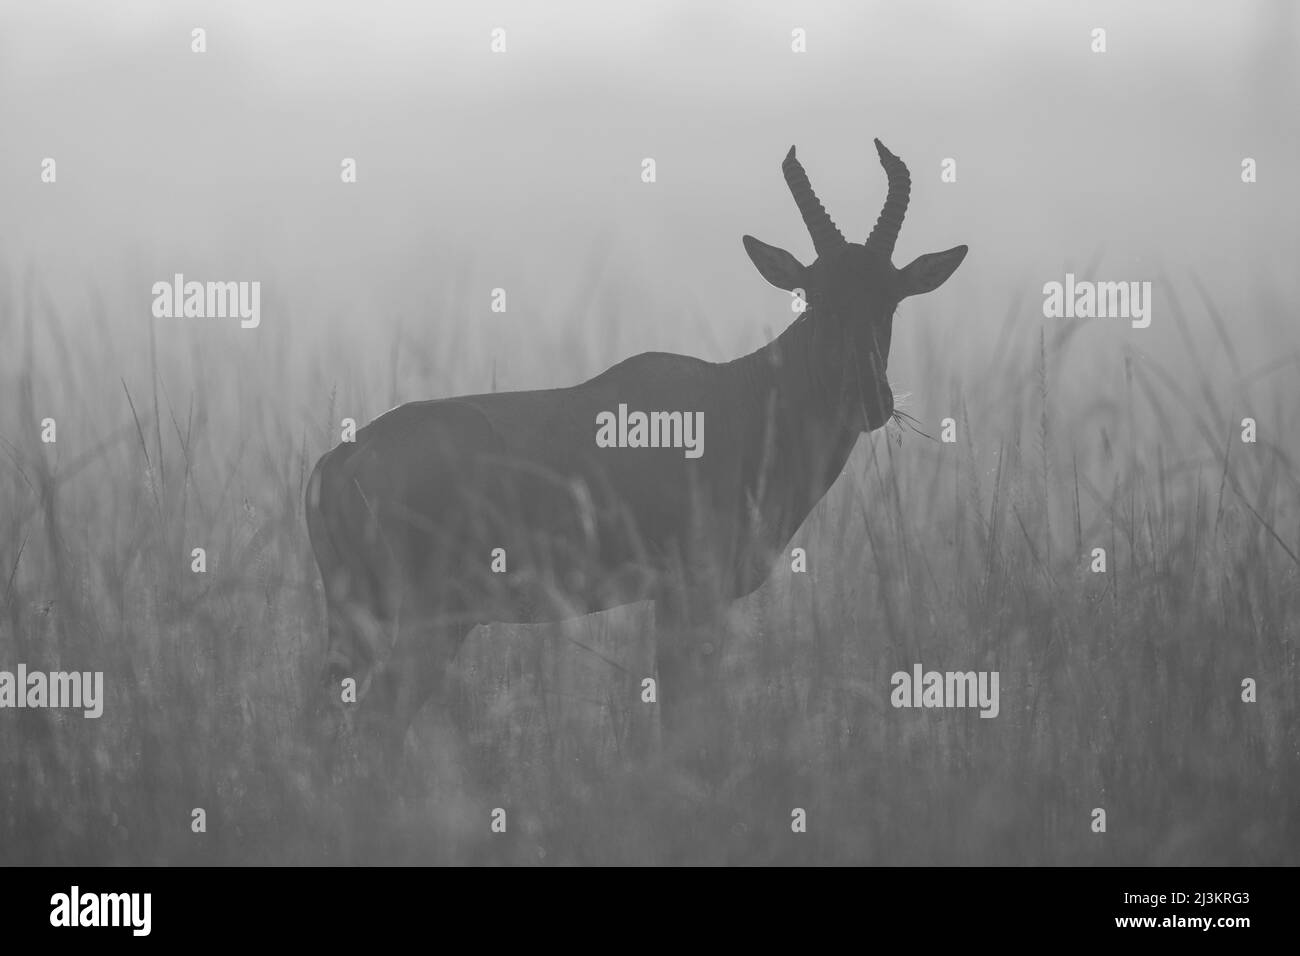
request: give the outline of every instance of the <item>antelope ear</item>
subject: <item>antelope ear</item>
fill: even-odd
[[[962,262],[968,250],[967,246],[961,245],[945,251],[922,255],[899,271],[905,296],[915,295],[932,291],[944,283]]]
[[[746,234],[743,238],[744,246],[751,260],[762,275],[769,283],[787,292],[804,287],[803,275],[805,267],[787,251],[764,243]]]

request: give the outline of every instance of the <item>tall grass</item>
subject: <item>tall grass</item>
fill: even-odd
[[[960,440],[948,445],[911,430],[862,438],[844,474],[794,540],[809,553],[806,575],[780,563],[768,584],[737,605],[725,671],[735,742],[717,786],[707,788],[658,757],[639,680],[653,673],[653,619],[643,605],[554,626],[480,628],[465,645],[456,698],[469,732],[457,735],[430,709],[413,730],[402,772],[373,800],[346,775],[323,776],[305,744],[298,712],[320,660],[324,607],[300,512],[305,477],[346,414],[363,421],[402,399],[490,389],[502,361],[516,380],[544,371],[558,384],[598,372],[618,316],[584,316],[522,353],[491,348],[446,321],[379,323],[377,355],[291,332],[292,315],[253,336],[198,324],[168,338],[109,332],[145,328],[92,293],[77,314],[62,314],[30,274],[2,289],[0,523],[0,668],[104,670],[108,698],[100,721],[50,710],[0,711],[0,863],[459,862],[592,863],[1295,863],[1299,859],[1300,723],[1296,709],[1300,531],[1293,379],[1297,341],[1285,341],[1273,366],[1244,369],[1210,287],[1164,280],[1184,355],[1160,361],[1118,336],[1081,352],[1080,324],[1049,326],[1014,294],[982,374],[957,361],[953,346],[919,332],[895,336],[917,376],[907,408],[930,436],[951,416]],[[1001,714],[891,708],[889,675],[918,661],[928,668],[1001,672]],[[1257,445],[1239,442],[1241,417],[1262,422]],[[488,831],[492,807],[509,811],[506,835]],[[1092,547],[1107,549],[1107,573],[1088,571]],[[43,417],[58,419],[57,444],[39,441]],[[791,833],[791,808],[807,809],[808,833]],[[192,548],[208,550],[208,573],[190,572]],[[1244,677],[1259,682],[1259,703],[1240,701]],[[1090,832],[1092,808],[1107,809],[1107,833]],[[191,810],[206,810],[207,833],[191,832]]]

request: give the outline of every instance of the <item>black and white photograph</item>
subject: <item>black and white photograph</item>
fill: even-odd
[[[178,912],[134,887],[195,879],[351,887],[402,868],[820,868],[872,873],[963,870],[966,884],[1104,871],[1118,888],[1075,912],[1118,936],[1160,926],[1240,941],[1254,910],[1233,877],[1300,862],[1300,4],[1288,1],[489,0],[0,0],[0,864],[9,880],[47,873],[21,922],[130,940]]]

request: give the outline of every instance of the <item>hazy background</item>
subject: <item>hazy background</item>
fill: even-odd
[[[1300,14],[1290,2],[1000,3],[341,3],[0,3],[0,503],[5,609],[0,664],[109,670],[110,707],[102,721],[0,713],[1,859],[35,862],[338,859],[905,862],[1295,862],[1298,834],[1295,637],[1300,519],[1296,421]],[[811,245],[778,168],[791,143],[840,229],[861,242],[885,196],[874,135],[910,165],[914,191],[894,262],[965,243],[971,255],[943,289],[899,308],[889,376],[929,435],[950,414],[962,424],[959,448],[872,436],[801,538],[817,549],[809,585],[780,574],[737,623],[768,656],[734,665],[751,736],[722,795],[657,797],[618,747],[634,717],[620,688],[648,660],[640,612],[614,612],[575,626],[629,668],[620,675],[559,642],[505,627],[478,636],[477,749],[463,755],[426,726],[394,818],[370,814],[316,782],[292,735],[298,688],[318,665],[321,600],[301,521],[301,479],[347,415],[364,422],[401,400],[574,383],[639,350],[664,349],[722,361],[757,347],[791,320],[788,300],[757,276],[739,241],[747,232],[811,261]],[[918,660],[940,668],[1002,667],[1003,718],[889,710],[888,673]],[[1043,320],[1041,286],[1065,275],[1156,283],[1153,322]],[[151,319],[151,285],[177,271],[194,280],[260,280],[263,321]],[[530,805],[529,849],[479,843],[487,806]],[[843,819],[803,844],[771,843],[762,820],[788,832],[788,807],[812,804]],[[1124,805],[1129,828],[1089,842],[1088,809]],[[1081,572],[1081,553],[1108,546],[1115,584]],[[1236,701],[1241,676],[1274,678],[1253,711]],[[496,767],[484,785],[446,781],[447,764]],[[190,806],[225,821],[198,844],[187,830]],[[187,554],[202,543],[214,557],[209,581],[196,585]],[[1246,414],[1261,420],[1259,446],[1236,442]],[[35,422],[58,419],[58,445],[40,445]],[[359,183],[339,182],[341,158],[357,159]],[[190,53],[192,27],[206,27],[208,53]],[[506,28],[508,53],[489,53],[492,28]],[[57,160],[58,184],[39,182],[43,157]],[[1258,184],[1239,181],[1245,156],[1258,161]],[[1092,28],[1106,28],[1108,53],[1090,52]],[[792,28],[806,29],[808,53],[790,52]],[[958,182],[939,182],[943,158],[956,158]],[[488,309],[496,286],[508,290],[508,313]],[[656,159],[658,182],[640,182],[642,158]]]
[[[455,322],[467,349],[456,365],[485,385],[495,357],[503,388],[568,382],[520,356],[520,341],[545,342],[582,314],[594,353],[589,375],[631,351],[656,347],[727,359],[788,319],[787,304],[756,276],[739,243],[747,231],[810,260],[812,252],[778,168],[794,142],[817,190],[845,233],[861,241],[875,219],[885,187],[870,141],[877,135],[910,165],[916,186],[897,260],[966,242],[973,256],[946,292],[961,317],[942,331],[979,368],[997,364],[987,344],[1009,290],[1038,295],[1042,283],[1105,252],[1105,278],[1149,278],[1157,262],[1227,289],[1277,275],[1292,302],[1297,244],[1297,11],[1288,3],[1015,4],[710,3],[238,3],[5,3],[0,38],[0,185],[6,224],[0,250],[13,270],[34,264],[61,307],[84,307],[91,280],[135,319],[114,338],[147,328],[150,281],[181,271],[204,277],[260,278],[270,307],[257,335],[216,332],[250,351],[285,333],[305,344],[329,332],[385,350],[391,321],[412,332]],[[610,327],[605,289],[580,285],[592,265],[621,278],[622,327]],[[199,332],[193,322],[159,324],[160,341],[186,347]],[[1234,317],[1245,352],[1262,339],[1252,318]],[[507,316],[489,313],[489,290],[500,285],[512,296]],[[360,182],[347,189],[338,181],[341,157],[356,157]],[[1239,177],[1242,156],[1257,159],[1261,183],[1247,188]],[[1170,323],[1159,321],[1133,344],[1158,349]],[[56,189],[38,181],[43,156],[59,161]],[[190,28],[208,29],[208,53],[190,53]],[[1090,53],[1090,29],[1106,27],[1109,53]],[[658,164],[658,183],[640,183],[640,161],[650,155]],[[790,53],[792,27],[808,30],[808,54]],[[507,29],[508,53],[489,53],[490,30]],[[957,159],[958,183],[939,183],[940,160]],[[905,327],[927,308],[919,301],[902,307]],[[907,331],[893,357],[906,379]],[[717,341],[693,331],[692,315],[705,318]],[[449,294],[465,290],[457,316],[448,315]],[[411,396],[447,390],[426,381]]]

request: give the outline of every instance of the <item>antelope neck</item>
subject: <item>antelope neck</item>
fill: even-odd
[[[765,425],[769,407],[775,417],[777,447],[791,453],[820,458],[837,473],[853,446],[860,431],[844,390],[851,356],[850,344],[830,323],[818,321],[812,304],[772,342],[732,362],[740,378],[743,401]],[[756,440],[767,441],[761,430]]]

